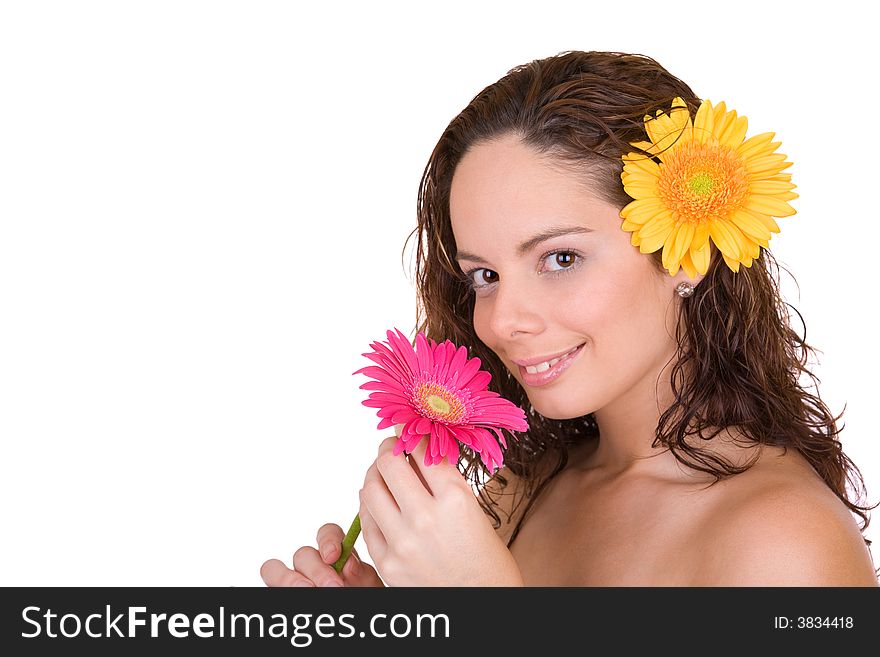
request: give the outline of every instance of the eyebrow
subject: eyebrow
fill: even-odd
[[[539,244],[550,239],[564,235],[575,234],[584,234],[594,232],[594,229],[581,226],[562,226],[547,229],[523,242],[517,248],[517,252],[519,256],[523,256]],[[458,250],[456,254],[456,260],[467,260],[482,264],[487,264],[486,260],[479,256],[463,250]]]

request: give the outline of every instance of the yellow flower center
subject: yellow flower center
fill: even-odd
[[[698,173],[687,183],[693,193],[703,195],[711,192],[714,185],[714,181],[710,174],[703,173]]]
[[[451,424],[458,424],[467,417],[467,408],[465,402],[456,391],[450,390],[432,380],[416,385],[413,391],[413,403],[416,409],[423,417]]]
[[[428,405],[436,412],[442,414],[448,414],[451,409],[450,404],[438,395],[430,395],[427,399]]]
[[[728,218],[746,199],[749,189],[747,172],[741,157],[731,148],[715,143],[704,143],[688,142],[683,144],[667,157],[661,165],[662,170],[658,183],[659,194],[678,222],[700,223],[718,218]]]

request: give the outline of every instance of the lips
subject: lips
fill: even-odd
[[[548,384],[558,378],[570,367],[581,352],[584,345],[582,344],[577,347],[561,353],[547,360],[538,361],[534,359],[523,361],[513,361],[518,364],[521,377],[524,384],[529,386],[536,387]],[[529,363],[524,365],[521,363]]]
[[[514,363],[522,367],[533,366],[556,359],[560,358],[572,352],[583,345],[579,345],[578,347],[570,348],[566,350],[545,356],[535,358],[518,360],[516,359],[512,359]]]

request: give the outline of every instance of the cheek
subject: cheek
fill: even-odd
[[[475,333],[480,340],[489,347],[494,349],[495,339],[489,328],[489,313],[488,304],[477,298],[474,303],[473,318],[472,322]]]
[[[601,277],[596,276],[578,291],[573,291],[572,298],[559,304],[559,316],[569,318],[567,323],[574,328],[580,326],[587,337],[600,351],[617,354],[621,352],[641,352],[658,334],[664,338],[667,332],[664,320],[664,311],[669,301],[662,287],[645,266],[644,256],[638,254],[641,258],[633,263],[625,260],[604,265]]]

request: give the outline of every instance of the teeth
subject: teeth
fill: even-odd
[[[525,368],[528,373],[534,374],[546,371],[551,367],[560,361],[561,359],[570,354],[578,348],[575,348],[565,354],[561,357],[552,359],[552,360],[545,362],[532,366],[526,366]]]

